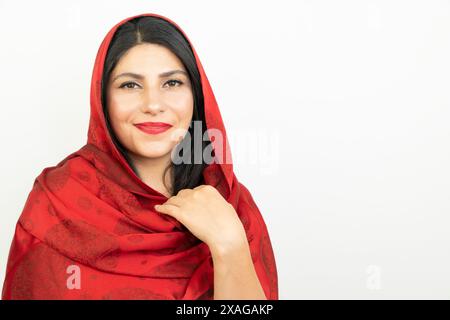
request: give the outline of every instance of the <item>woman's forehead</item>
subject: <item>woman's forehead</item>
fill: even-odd
[[[184,71],[185,69],[180,59],[170,50],[164,46],[153,44],[140,44],[129,49],[119,60],[114,70],[114,74],[125,72],[129,72],[139,74],[144,74],[147,76],[158,76],[163,73],[178,69]]]

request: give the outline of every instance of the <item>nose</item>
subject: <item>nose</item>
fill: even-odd
[[[149,89],[151,90],[146,90],[144,93],[145,97],[144,97],[142,106],[144,114],[145,113],[157,114],[163,112],[164,112],[165,108],[164,104],[162,100],[158,91],[153,89]]]

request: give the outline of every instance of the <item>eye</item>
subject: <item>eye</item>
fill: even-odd
[[[122,88],[126,87],[128,89],[133,89],[135,88],[129,86],[132,85],[130,86],[134,85],[138,85],[134,82],[127,82],[123,84],[118,88]]]
[[[175,84],[181,85],[184,83],[178,80],[176,80],[172,79],[168,81],[164,84],[172,84],[174,85],[169,85],[169,87],[174,87],[177,85]]]

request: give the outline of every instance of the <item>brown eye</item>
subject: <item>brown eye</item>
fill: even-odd
[[[168,86],[171,87],[175,87],[178,83],[178,85],[182,85],[184,83],[178,80],[172,80],[174,79],[167,81],[166,84],[173,84]]]
[[[124,88],[124,87],[128,89],[134,89],[134,87],[129,87],[135,85],[137,86],[137,84],[133,82],[127,82],[123,84],[118,88]]]

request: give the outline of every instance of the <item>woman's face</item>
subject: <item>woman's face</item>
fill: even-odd
[[[148,158],[157,158],[168,155],[187,131],[192,119],[194,102],[190,80],[182,63],[175,54],[163,46],[155,44],[146,43],[134,46],[125,53],[118,62],[111,74],[107,88],[107,108],[112,128],[118,139],[131,155]],[[134,125],[147,122],[163,122],[173,126],[161,133],[146,133]]]

